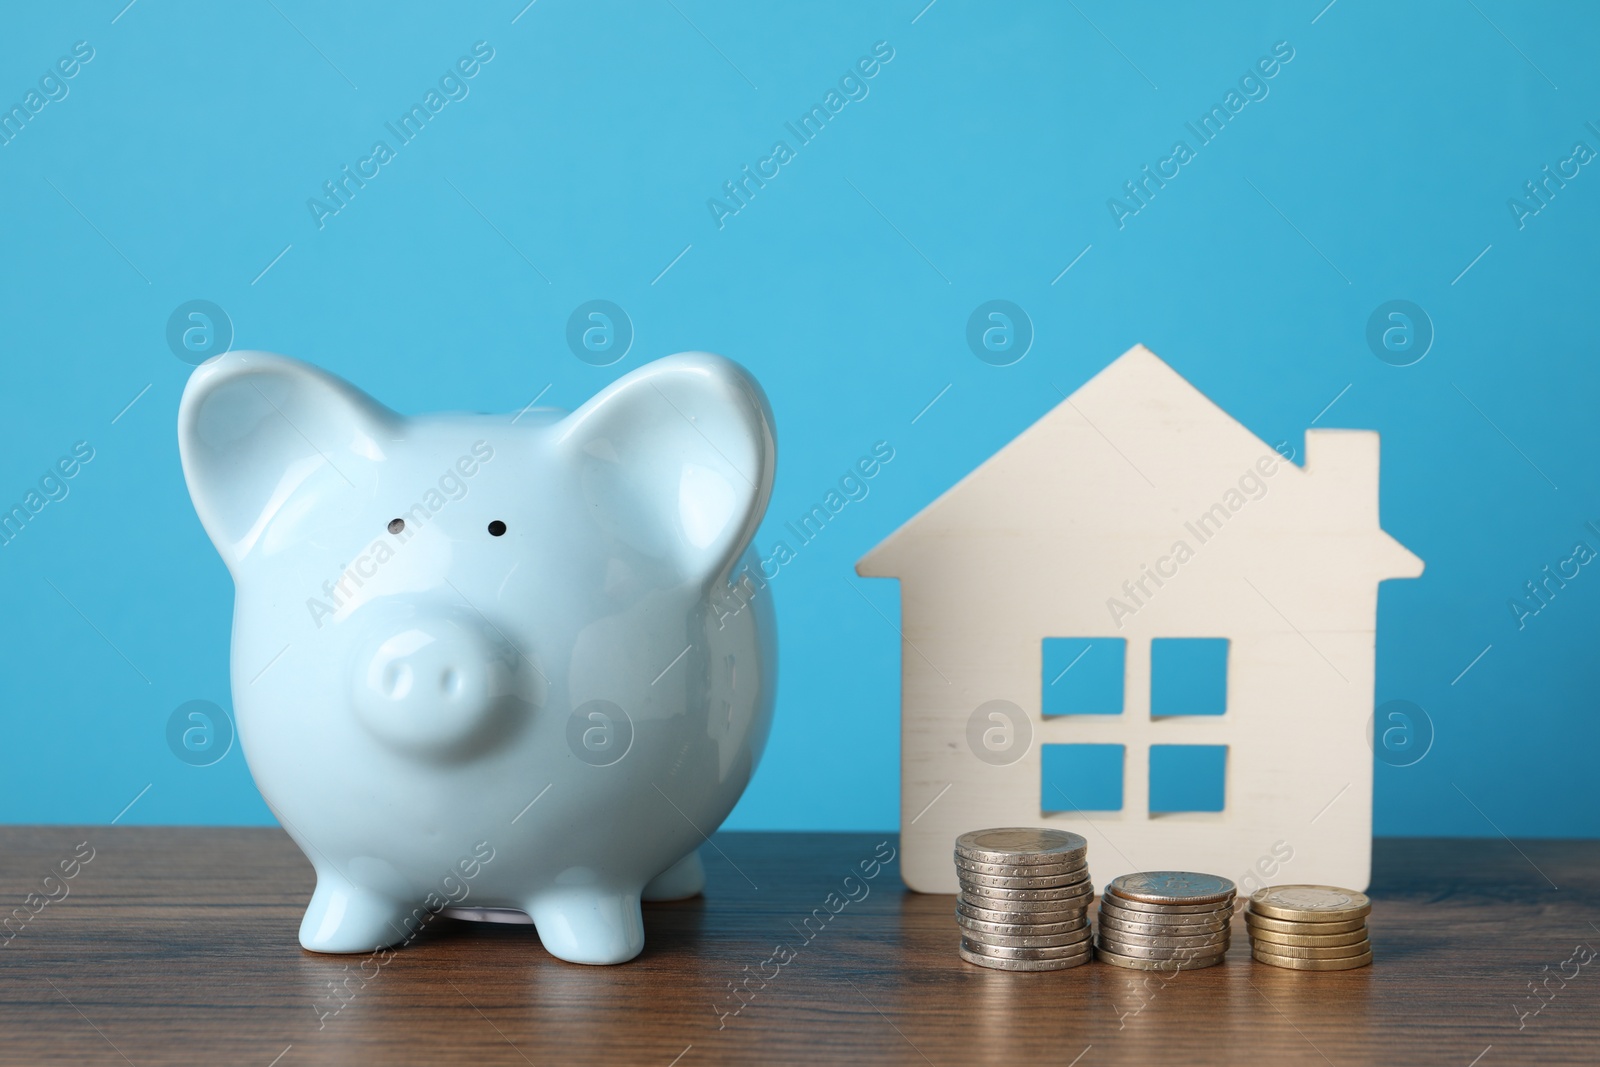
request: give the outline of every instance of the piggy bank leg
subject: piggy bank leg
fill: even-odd
[[[705,885],[705,872],[698,850],[691,852],[652,880],[646,885],[641,898],[646,901],[671,901],[689,899],[702,893]]]
[[[548,890],[531,901],[525,909],[534,922],[542,944],[552,955],[569,962],[589,964],[613,964],[626,962],[639,954],[645,944],[639,891],[624,892],[595,888],[564,888]]]
[[[411,907],[353,883],[338,873],[328,870],[318,870],[317,885],[300,925],[299,940],[304,949],[324,953],[363,953],[404,941],[416,925]]]

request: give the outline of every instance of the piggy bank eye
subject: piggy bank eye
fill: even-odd
[[[405,523],[403,519],[398,517],[391,520],[387,525],[388,532],[397,535],[403,532],[405,528]]]
[[[488,532],[495,537],[499,537],[505,534],[507,530],[506,524],[500,520],[492,520],[488,526]]]

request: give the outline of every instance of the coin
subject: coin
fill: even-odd
[[[1140,911],[1170,915],[1214,914],[1220,912],[1232,913],[1232,901],[1224,901],[1217,903],[1174,905],[1154,904],[1131,900],[1116,893],[1113,887],[1108,886],[1102,899],[1103,903],[1108,900],[1118,907],[1131,911]]]
[[[1306,885],[1288,885],[1260,889],[1250,898],[1249,909],[1256,914],[1271,918],[1306,922],[1329,921],[1346,921],[1367,915],[1371,908],[1370,900],[1365,894],[1352,890],[1328,886]]]
[[[1285,957],[1301,959],[1328,959],[1343,958],[1370,953],[1371,945],[1369,940],[1365,939],[1351,945],[1318,947],[1277,944],[1258,941],[1252,942],[1252,951],[1279,957]]]
[[[1083,905],[1060,910],[1036,911],[1018,911],[1001,908],[993,909],[978,906],[965,899],[957,899],[957,914],[981,921],[998,924],[1054,925],[1075,921],[1086,921],[1087,910]]]
[[[1086,907],[1093,898],[1092,887],[1086,882],[1077,885],[1040,889],[1011,889],[981,886],[963,886],[960,895],[987,907],[998,903],[1002,905],[1029,903],[1062,909],[1070,902],[1079,903]]]
[[[1096,938],[1096,947],[1123,957],[1152,960],[1174,959],[1183,961],[1224,956],[1230,951],[1231,943],[1225,942],[1204,946],[1191,946],[1179,948],[1131,945],[1116,941]]]
[[[1243,912],[1247,927],[1256,930],[1275,931],[1285,933],[1330,935],[1366,929],[1366,918],[1362,917],[1341,921],[1326,921],[1310,922],[1275,919],[1257,914],[1247,906]]]
[[[1045,936],[1067,933],[1088,928],[1088,916],[1080,916],[1072,920],[1052,923],[1002,923],[973,918],[958,910],[956,920],[959,926],[976,932],[980,935],[995,934],[1005,936]]]
[[[1231,880],[1214,875],[1177,871],[1154,871],[1122,875],[1112,880],[1107,887],[1107,891],[1124,900],[1145,904],[1164,906],[1212,904],[1232,901],[1236,893],[1236,886]]]
[[[994,938],[1023,937],[1078,936],[1092,931],[1092,926],[1086,922],[1080,926],[1068,926],[1064,924],[1027,925],[1021,924],[989,924],[975,925],[973,921],[963,916],[958,916],[957,925],[962,936],[974,941],[986,942]]]
[[[1222,963],[1226,954],[1220,954],[1192,959],[1149,959],[1126,956],[1097,947],[1095,951],[1096,958],[1104,962],[1124,968],[1154,971],[1171,971],[1199,969]]]
[[[1028,947],[996,946],[964,937],[961,940],[961,946],[976,954],[1009,959],[1045,959],[1069,957],[1085,951],[1089,940],[1058,946]]]
[[[1033,901],[1029,900],[1018,901],[1001,895],[991,896],[988,892],[963,890],[957,898],[958,906],[965,905],[969,908],[1024,915],[1024,919],[996,919],[992,921],[1061,921],[1061,919],[1035,918],[1050,913],[1080,914],[1087,911],[1093,898],[1086,894],[1080,894],[1056,900]],[[993,890],[999,895],[1005,891]],[[992,918],[980,914],[979,918]]]
[[[1051,901],[1014,901],[977,895],[969,896],[963,895],[960,902],[968,905],[970,909],[998,913],[1008,917],[998,918],[991,915],[981,914],[975,916],[993,921],[1012,922],[1058,922],[1087,913],[1090,899],[1087,895]]]
[[[1228,908],[1211,912],[1139,912],[1123,907],[1110,897],[1101,897],[1100,913],[1121,923],[1131,923],[1141,926],[1226,926],[1234,920],[1234,914]]]
[[[1231,910],[1226,908],[1194,912],[1186,911],[1169,912],[1161,911],[1143,911],[1126,909],[1110,897],[1101,897],[1100,913],[1125,922],[1180,926],[1187,925],[1205,925],[1231,921]]]
[[[1128,933],[1158,936],[1184,936],[1218,932],[1231,929],[1231,923],[1225,918],[1203,923],[1150,923],[1128,920],[1121,917],[1122,913],[1113,913],[1102,907],[1099,913],[1098,920],[1101,925]]]
[[[1369,965],[1372,961],[1372,955],[1370,951],[1360,955],[1340,958],[1296,958],[1279,956],[1253,949],[1252,955],[1256,961],[1278,967],[1301,970],[1338,970],[1353,969]]]
[[[1368,932],[1363,928],[1349,932],[1327,935],[1303,934],[1292,934],[1266,930],[1253,930],[1249,932],[1252,942],[1264,944],[1271,951],[1278,951],[1272,945],[1311,947],[1335,947],[1359,944],[1368,940]]]
[[[1087,842],[1082,836],[1066,831],[1047,828],[997,828],[967,832],[958,837],[955,848],[958,855],[974,861],[1000,864],[1019,865],[1034,863],[1062,863],[1082,859],[1086,856]]]
[[[1229,947],[1227,943],[1217,943],[1205,946],[1179,947],[1155,947],[1124,943],[1097,937],[1096,944],[1098,948],[1126,957],[1151,960],[1170,959],[1185,960],[1206,958],[1220,954],[1225,954]]]
[[[1062,863],[1012,864],[989,863],[967,859],[958,853],[955,857],[955,863],[959,876],[969,872],[995,876],[1022,877],[1044,877],[1069,874],[1086,871],[1087,865],[1083,859]]]
[[[962,936],[971,944],[980,945],[984,951],[994,948],[1042,948],[1081,945],[1089,941],[1091,937],[1089,928],[1085,927],[1079,930],[1057,935],[1001,935],[988,932],[972,931],[963,927]]]
[[[966,947],[962,946],[959,951],[962,958],[971,963],[989,968],[1025,972],[1036,972],[1060,970],[1076,967],[1088,962],[1093,958],[1094,952],[1092,948],[1088,948],[1079,955],[1053,959],[1031,960],[1003,958],[983,955],[969,951]]]
[[[1090,884],[1086,870],[1065,875],[1040,877],[1024,876],[996,876],[958,870],[959,881],[964,886],[975,886],[1010,889],[1036,889],[1077,887]]]
[[[1169,948],[1187,948],[1197,946],[1210,946],[1229,943],[1231,936],[1227,930],[1206,934],[1174,937],[1131,934],[1101,924],[1097,931],[1100,938],[1105,941],[1128,945]]]
[[[1094,888],[1088,878],[1080,881],[1057,885],[1033,886],[991,886],[962,881],[959,890],[962,895],[972,894],[1007,900],[1043,901],[1078,897],[1093,898]]]

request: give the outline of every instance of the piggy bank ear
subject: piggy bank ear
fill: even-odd
[[[728,571],[750,542],[768,503],[775,466],[776,446],[770,410],[761,388],[741,367],[721,357],[699,352],[678,354],[648,364],[618,380],[563,421],[562,438],[578,471],[587,511],[604,540],[668,566],[680,580],[705,580]]]
[[[345,381],[298,361],[261,352],[230,352],[202,364],[192,374],[181,401],[178,432],[183,469],[194,506],[210,538],[230,568],[259,548],[293,537],[300,524],[327,512],[321,505],[340,506],[370,495],[377,480],[377,468],[401,418]]]

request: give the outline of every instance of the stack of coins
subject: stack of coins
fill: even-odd
[[[1369,898],[1360,892],[1336,887],[1311,885],[1288,885],[1257,890],[1244,912],[1254,960],[1279,967],[1303,970],[1350,970],[1371,964],[1372,956],[1366,921],[1371,907]]]
[[[969,963],[1013,971],[1044,971],[1065,969],[1087,963],[1092,956],[1087,910],[1094,894],[1086,863],[1086,839],[1076,834],[1055,829],[1001,828],[964,833],[956,842],[955,859],[960,886],[956,918],[961,931],[960,955]]]
[[[1207,967],[1222,963],[1229,946],[1235,884],[1226,878],[1189,872],[1161,871],[1118,876],[1107,885],[1100,904],[1096,957],[1105,962],[1132,969],[1174,971]]]

